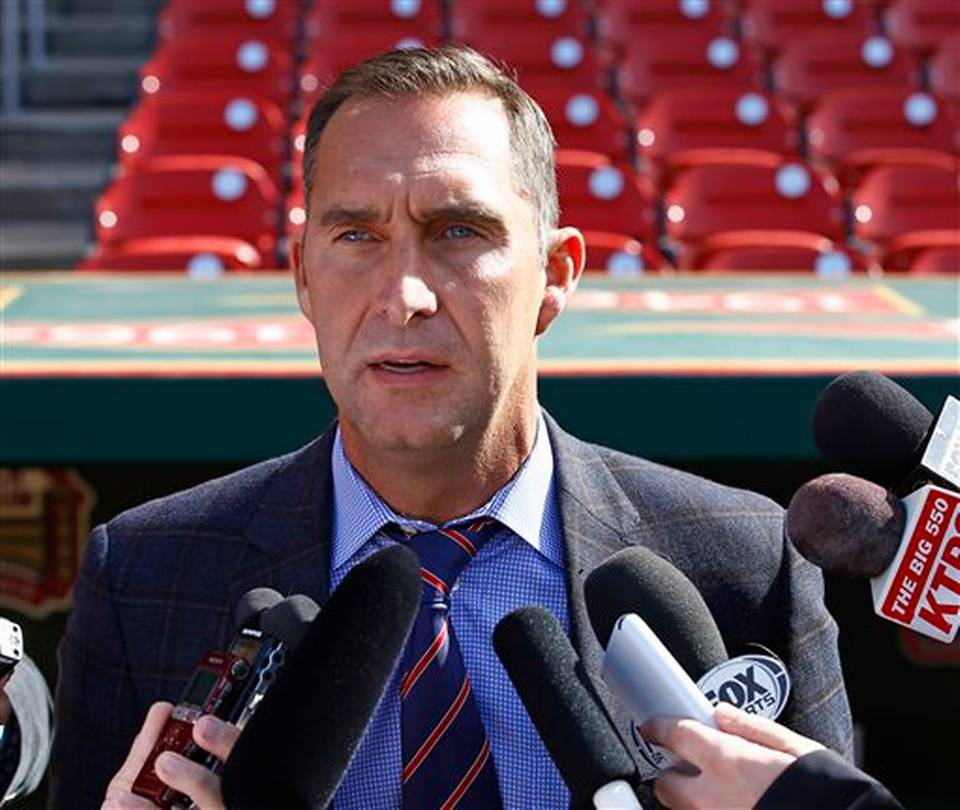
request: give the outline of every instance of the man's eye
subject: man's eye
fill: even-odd
[[[335,241],[355,242],[366,241],[370,239],[370,234],[364,231],[350,229],[342,232],[336,235]]]
[[[455,239],[465,239],[473,237],[477,235],[477,231],[468,226],[462,225],[452,225],[444,230],[443,235],[448,238]]]

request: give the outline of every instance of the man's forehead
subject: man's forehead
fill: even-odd
[[[427,206],[497,205],[497,199],[515,192],[508,126],[500,108],[487,105],[478,112],[475,103],[483,104],[490,100],[475,94],[459,94],[455,96],[405,100],[364,99],[350,100],[351,108],[337,111],[317,148],[315,195],[319,203],[369,207],[380,192],[409,191],[412,203]],[[495,128],[502,125],[502,142],[498,144]],[[336,120],[342,110],[344,117]]]
[[[348,156],[409,158],[417,154],[471,153],[496,163],[509,160],[511,151],[509,122],[500,100],[476,93],[457,92],[449,94],[394,99],[366,96],[348,99],[331,117],[317,145],[317,159],[332,151],[338,160]]]

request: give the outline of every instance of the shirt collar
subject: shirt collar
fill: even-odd
[[[543,542],[545,513],[554,507],[552,489],[554,460],[549,435],[541,411],[538,416],[537,433],[531,453],[513,478],[492,496],[489,501],[477,509],[444,525],[449,525],[482,516],[495,518],[535,549],[557,565],[562,565],[562,550],[553,543]],[[336,432],[332,454],[332,468],[334,495],[334,507],[331,557],[332,569],[336,569],[348,561],[387,523],[396,523],[403,528],[418,531],[432,530],[439,527],[427,522],[399,515],[379,497],[357,471],[345,455],[339,425]]]

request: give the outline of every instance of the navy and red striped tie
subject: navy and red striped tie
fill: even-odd
[[[474,808],[500,808],[502,804],[495,767],[456,636],[450,623],[450,594],[459,575],[476,554],[478,547],[503,527],[492,519],[481,518],[469,524],[417,534],[405,541],[420,557],[423,594],[420,610],[405,651],[400,689],[402,710],[403,802],[406,810],[444,810]]]

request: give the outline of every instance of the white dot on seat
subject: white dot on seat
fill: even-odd
[[[619,277],[639,275],[646,269],[643,261],[642,256],[624,251],[616,251],[609,256],[607,261],[606,268],[610,275]]]
[[[224,122],[229,129],[236,131],[247,131],[254,127],[258,119],[258,111],[256,106],[251,100],[244,98],[237,98],[230,101],[224,108]]]
[[[604,200],[610,200],[619,196],[624,189],[624,178],[622,172],[614,167],[609,166],[596,169],[589,176],[588,184],[590,192],[594,197]]]
[[[870,67],[879,69],[889,66],[893,59],[893,46],[889,40],[880,36],[874,36],[867,39],[863,44],[861,50],[861,59]]]
[[[798,164],[791,163],[781,166],[777,171],[775,177],[775,185],[778,193],[789,199],[797,199],[804,196],[810,190],[811,184],[810,175],[806,168]]]
[[[849,16],[852,13],[853,7],[851,0],[823,0],[822,7],[825,15],[833,19],[842,19]]]
[[[739,58],[739,47],[735,41],[726,37],[719,37],[712,40],[709,44],[707,50],[707,58],[709,63],[715,68],[722,70],[726,70],[735,66]]]
[[[276,0],[245,0],[245,6],[246,12],[252,17],[258,19],[263,19],[272,15],[276,9]]]
[[[599,106],[596,100],[591,95],[585,94],[579,94],[570,98],[567,102],[565,109],[566,118],[571,124],[581,127],[586,127],[595,123],[599,116]]]
[[[204,252],[193,255],[188,261],[186,268],[188,276],[194,279],[201,280],[208,280],[222,276],[225,268],[223,262],[217,255],[208,252]]]
[[[561,16],[566,10],[567,5],[566,0],[536,0],[535,9],[540,16],[548,18],[555,18]]]
[[[710,0],[680,0],[679,7],[681,14],[689,19],[701,19],[709,13],[710,7]]]
[[[747,93],[740,96],[736,103],[735,113],[738,121],[746,126],[752,127],[761,125],[768,119],[769,107],[767,100],[761,95],[757,93]]]
[[[224,201],[233,201],[243,197],[247,187],[247,179],[243,172],[234,168],[224,168],[215,172],[211,179],[211,188],[215,197]]]
[[[936,100],[928,94],[923,92],[916,92],[909,95],[905,100],[903,106],[903,115],[909,123],[918,127],[926,127],[934,122],[938,113],[938,106]]]
[[[258,72],[266,66],[269,56],[267,47],[261,42],[253,40],[242,43],[238,48],[236,55],[236,59],[238,67],[245,72],[252,73]]]
[[[553,42],[551,49],[551,60],[557,66],[566,69],[571,69],[577,66],[582,61],[584,54],[584,49],[580,41],[573,37],[562,37]]]
[[[824,278],[835,279],[841,279],[846,278],[852,273],[852,263],[849,257],[844,253],[840,251],[828,251],[817,256],[814,265],[814,269],[817,275]]]
[[[390,11],[396,17],[403,19],[409,19],[414,17],[421,11],[421,0],[390,0]]]

